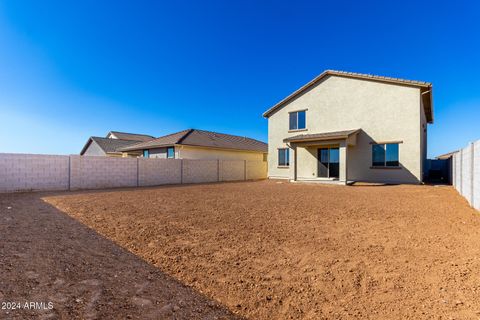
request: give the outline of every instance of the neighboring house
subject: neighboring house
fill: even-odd
[[[115,139],[126,140],[130,141],[143,142],[155,139],[155,137],[150,135],[140,134],[128,133],[115,131],[111,131],[107,134],[106,138]]]
[[[432,83],[353,73],[327,70],[317,77],[272,107],[262,115],[268,119],[268,174],[270,178],[281,178],[293,180],[337,181],[341,183],[356,181],[391,183],[422,183],[424,162],[426,158],[427,140],[427,124],[433,124]]]
[[[105,138],[103,137],[96,137],[94,136],[90,137],[80,153],[80,155],[91,156],[109,156],[113,157],[132,156],[138,156],[142,153],[134,152],[128,153],[124,153],[118,150],[118,149],[142,142],[148,141],[154,139],[154,137],[148,135],[127,133],[115,131],[110,131]]]
[[[453,184],[453,176],[454,166],[453,168],[454,163],[453,158],[460,150],[456,150],[448,153],[437,156],[435,160],[426,160],[426,180],[433,182],[441,182],[449,184]]]
[[[266,143],[250,138],[195,129],[188,129],[145,142],[135,144],[117,149],[125,153],[137,152],[142,153],[143,157],[152,158],[198,159],[246,160],[266,161],[266,156],[268,151],[268,147]]]
[[[459,152],[459,150],[455,150],[457,151],[453,151],[445,154],[440,155],[435,158],[438,160],[447,160],[452,158],[455,154]]]

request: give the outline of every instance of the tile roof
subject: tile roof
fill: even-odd
[[[425,111],[428,123],[432,123],[433,119],[432,92],[431,94],[432,84],[428,82],[404,79],[359,73],[331,70],[326,70],[318,76],[285,98],[263,113],[263,116],[267,118],[275,111],[293,99],[300,94],[306,91],[323,79],[328,76],[336,76],[367,80],[375,81],[393,84],[412,86],[422,88],[423,92],[427,92],[430,91],[429,98],[425,104]]]
[[[96,142],[103,151],[107,153],[110,153],[121,152],[117,149],[129,146],[133,144],[139,143],[139,141],[126,140],[120,139],[115,139],[100,137],[90,137],[88,142],[86,143],[84,147],[80,153],[82,156],[92,141]]]
[[[357,78],[363,78],[383,81],[395,83],[401,83],[408,84],[416,86],[428,87],[432,86],[432,83],[423,81],[403,79],[399,78],[382,76],[367,74],[351,72],[342,71],[334,70],[326,70],[325,72],[331,75],[347,76]]]
[[[184,130],[179,132],[178,132],[160,137],[149,141],[135,144],[127,148],[123,148],[122,151],[140,150],[158,147],[171,146],[178,143],[190,130]]]
[[[309,141],[326,140],[344,139],[348,138],[350,135],[358,133],[360,129],[355,129],[353,130],[349,130],[329,132],[309,134],[302,134],[290,137],[283,140],[283,142]]]
[[[111,134],[115,135],[118,139],[124,140],[139,141],[143,141],[141,142],[148,141],[156,138],[154,137],[149,135],[141,134],[137,134],[129,133],[114,131],[110,131],[108,135]]]
[[[140,143],[120,149],[122,151],[140,150],[161,147],[177,145],[186,145],[206,147],[226,149],[244,150],[249,151],[268,152],[268,146],[266,143],[250,138],[226,134],[196,129],[188,129],[175,133],[171,134],[149,141],[142,143]]]

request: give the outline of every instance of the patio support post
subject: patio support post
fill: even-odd
[[[339,181],[345,183],[345,185],[348,181],[347,174],[347,159],[348,159],[347,155],[348,145],[346,141],[342,141],[341,143],[340,141],[339,152]]]
[[[289,158],[290,163],[289,164],[290,168],[289,173],[289,177],[290,181],[296,181],[297,179],[297,148],[295,144],[292,144],[291,143],[289,152],[290,152]]]

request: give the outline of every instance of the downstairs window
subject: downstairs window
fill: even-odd
[[[372,167],[399,167],[399,143],[387,143],[385,144],[372,144]]]
[[[280,148],[282,149],[278,149],[278,166],[289,166],[289,149],[287,148]]]

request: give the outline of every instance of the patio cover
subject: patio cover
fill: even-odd
[[[303,142],[316,141],[339,140],[347,139],[350,137],[357,134],[361,129],[355,129],[353,130],[349,130],[329,132],[320,133],[306,134],[302,134],[290,137],[284,139],[283,142]]]

